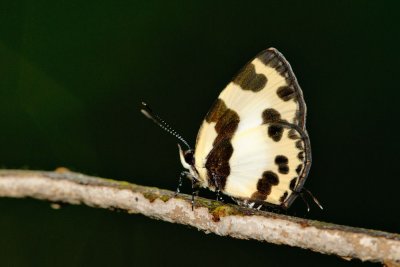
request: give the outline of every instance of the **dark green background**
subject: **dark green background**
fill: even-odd
[[[174,190],[181,169],[175,140],[161,131],[142,116],[138,109],[141,101],[146,100],[193,144],[202,118],[223,87],[246,62],[263,49],[273,46],[279,49],[291,63],[303,90],[308,108],[307,126],[311,139],[314,161],[307,185],[327,208],[322,213],[314,206],[308,215],[301,201],[296,201],[289,214],[342,224],[399,232],[398,200],[400,180],[398,168],[400,146],[398,141],[399,105],[399,6],[389,1],[313,1],[211,2],[129,1],[2,1],[0,7],[0,165],[5,168],[53,169],[64,166],[76,171]],[[362,264],[358,261],[347,262],[334,256],[326,256],[299,249],[208,235],[185,227],[149,219],[145,217],[78,206],[64,206],[59,210],[50,209],[49,203],[32,200],[0,199],[0,266],[140,266],[171,265],[207,266],[228,264],[232,266],[287,266],[291,264],[343,266]]]

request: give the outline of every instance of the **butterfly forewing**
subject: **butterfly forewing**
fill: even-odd
[[[278,205],[289,206],[294,198],[293,192],[301,189],[307,174],[310,163],[310,148],[305,128],[305,121],[306,109],[301,90],[288,62],[276,49],[271,48],[262,52],[247,64],[243,68],[222,92],[208,113],[200,128],[197,139],[195,153],[196,167],[203,185],[213,190],[217,189],[235,198],[266,202]]]

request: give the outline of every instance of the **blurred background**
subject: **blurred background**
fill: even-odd
[[[0,166],[4,168],[50,170],[63,166],[82,173],[175,190],[181,169],[175,140],[145,118],[139,111],[140,101],[145,100],[193,145],[202,119],[219,93],[242,66],[259,52],[268,47],[277,47],[290,62],[302,87],[308,108],[307,128],[310,134],[314,161],[306,185],[318,198],[326,209],[321,212],[315,205],[308,214],[301,200],[296,201],[288,214],[335,223],[398,232],[400,223],[398,200],[400,181],[398,163],[400,147],[398,140],[399,104],[399,6],[393,1],[336,1],[332,2],[304,1],[217,2],[153,1],[1,1],[0,11]],[[291,264],[314,266],[361,266],[361,261],[348,261],[295,248],[209,235],[178,225],[152,220],[146,217],[79,206],[64,205],[58,210],[50,209],[50,203],[27,199],[4,199],[0,200],[0,266],[131,266],[184,265],[197,266],[230,265],[287,266]]]

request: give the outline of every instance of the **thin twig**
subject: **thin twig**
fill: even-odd
[[[124,210],[130,213],[140,213],[152,218],[191,226],[206,232],[243,239],[252,239],[304,248],[327,254],[334,254],[344,258],[356,258],[366,261],[381,262],[391,266],[400,264],[400,235],[378,231],[339,225],[304,219],[225,204],[215,201],[197,197],[194,211],[192,211],[190,196],[182,194],[175,197],[174,192],[150,187],[141,186],[125,182],[88,176],[68,171],[62,172],[27,171],[23,170],[0,170],[0,196],[21,198],[28,197],[56,202],[64,202],[74,204],[84,204],[93,207]]]

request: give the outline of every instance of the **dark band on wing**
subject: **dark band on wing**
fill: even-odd
[[[215,188],[220,190],[224,190],[226,183],[227,178],[230,174],[231,168],[230,170],[229,160],[233,153],[233,147],[229,139],[225,139],[220,142],[215,146],[213,148],[209,154],[207,158],[205,166],[207,170],[208,178],[208,183],[211,188]]]
[[[205,165],[208,175],[208,182],[210,186],[220,190],[224,189],[226,182],[226,180],[230,173],[230,169],[229,160],[233,153],[233,147],[231,143],[231,140],[238,127],[240,119],[238,114],[234,111],[228,108],[222,99],[217,99],[217,100],[206,117],[206,121],[210,123],[216,121],[215,128],[217,136],[213,143],[213,147],[207,157]]]
[[[218,98],[214,103],[210,110],[207,114],[205,118],[205,120],[209,123],[213,122],[217,122],[220,117],[226,112],[227,108],[227,107],[223,100],[222,100]]]

